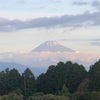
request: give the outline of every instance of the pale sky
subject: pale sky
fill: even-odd
[[[52,40],[57,41],[63,45],[64,45],[76,51],[80,51],[82,53],[98,55],[98,59],[100,56],[100,0],[83,0],[85,1],[79,0],[0,0],[0,53],[12,52],[15,53],[27,53],[29,52],[42,43],[48,40]]]

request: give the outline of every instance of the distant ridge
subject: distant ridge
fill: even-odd
[[[7,68],[11,69],[15,68],[16,69],[22,74],[25,70],[27,68],[31,69],[31,70],[35,76],[41,75],[40,74],[45,72],[46,70],[46,68],[43,68],[31,67],[23,65],[13,62],[1,62],[0,60],[0,71],[5,70]]]
[[[31,51],[34,52],[75,52],[75,51],[67,47],[62,45],[56,41],[47,41],[43,43],[33,50]]]

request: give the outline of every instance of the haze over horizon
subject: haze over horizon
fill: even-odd
[[[100,0],[83,0],[85,1],[77,0],[25,0],[10,0],[8,1],[4,0],[0,0],[0,61],[13,62],[21,63],[21,64],[41,67],[46,66],[57,63],[59,61],[65,61],[70,60],[72,61],[81,63],[86,65],[87,66],[92,64],[96,61],[100,59]],[[74,53],[69,53],[64,52],[64,53],[59,52],[52,53],[54,52],[48,53],[44,52],[40,53],[41,52],[30,54],[29,52],[34,49],[41,44],[45,42],[46,41],[57,41],[61,44],[67,47],[80,52]]]

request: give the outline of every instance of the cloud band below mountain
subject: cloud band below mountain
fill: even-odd
[[[71,61],[80,63],[78,64],[83,64],[86,68],[88,70],[90,65],[92,64],[100,58],[100,54],[88,54],[80,53],[76,53],[62,52],[64,53],[60,52],[55,52],[57,53],[49,52],[31,52],[33,53],[25,54],[10,54],[12,53],[8,54],[9,53],[5,54],[0,54],[0,61],[13,62],[14,62],[24,65],[32,67],[41,67],[46,68],[50,66],[52,64],[56,64],[60,61],[64,61],[65,62],[70,60]],[[9,54],[9,58],[8,56]]]

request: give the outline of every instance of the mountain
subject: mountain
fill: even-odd
[[[46,69],[44,68],[42,68],[30,67],[19,64],[12,62],[0,62],[0,71],[1,71],[7,68],[12,69],[14,68],[18,70],[20,72],[18,73],[23,73],[24,72],[26,68],[28,68],[32,71],[35,76],[37,76],[42,73],[45,73]]]
[[[75,52],[75,51],[69,48],[62,45],[56,41],[47,41],[45,42],[33,50],[31,51],[34,52]]]

